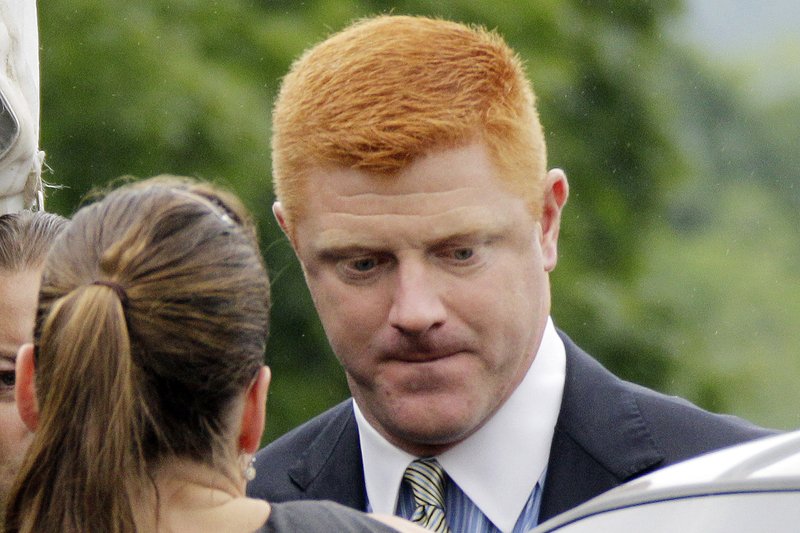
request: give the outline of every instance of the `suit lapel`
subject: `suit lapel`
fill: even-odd
[[[565,345],[567,360],[566,378],[562,404],[552,444],[542,499],[540,522],[571,508],[652,468],[664,460],[664,454],[656,445],[641,415],[630,385],[614,376],[579,348],[563,333],[559,332]]]
[[[336,407],[333,416],[308,448],[288,471],[289,476],[305,495],[305,499],[331,500],[355,509],[366,510],[366,495],[360,446],[357,427],[352,407],[352,400],[348,400]]]

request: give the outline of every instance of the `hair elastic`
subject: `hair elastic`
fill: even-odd
[[[91,283],[94,285],[103,286],[111,288],[117,295],[123,307],[127,306],[129,300],[126,292],[124,288],[116,282],[103,280],[96,280]]]

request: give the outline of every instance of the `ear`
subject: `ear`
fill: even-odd
[[[542,231],[541,244],[545,270],[549,272],[555,268],[557,261],[557,247],[562,209],[567,201],[569,190],[566,174],[560,169],[552,169],[547,173],[543,207],[540,223]]]
[[[295,228],[290,227],[286,214],[281,202],[275,201],[272,208],[273,214],[279,225],[295,251],[296,253],[297,249],[295,238]]]
[[[39,411],[35,383],[35,367],[34,348],[32,343],[26,343],[19,348],[16,361],[15,371],[16,375],[15,394],[15,400],[20,417],[30,431],[35,431],[38,425],[39,417]]]
[[[283,207],[280,201],[274,201],[272,208],[273,214],[279,225],[286,236],[292,241],[291,234],[286,219]]]
[[[295,239],[295,233],[296,228],[291,228],[288,224],[284,209],[280,201],[275,201],[272,208],[274,216],[290,243],[299,261],[305,277],[307,278],[306,266],[300,258],[297,243]]]
[[[258,450],[265,425],[267,394],[271,378],[271,373],[269,367],[263,365],[245,393],[244,407],[242,414],[241,427],[239,437],[239,449],[246,453],[253,454]]]

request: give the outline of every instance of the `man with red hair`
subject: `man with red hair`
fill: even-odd
[[[641,474],[709,450],[765,435],[765,431],[740,420],[708,413],[686,402],[618,380],[556,329],[550,316],[549,274],[556,266],[560,219],[570,189],[564,171],[547,168],[544,137],[531,87],[518,56],[495,32],[452,22],[419,17],[381,16],[359,21],[308,50],[284,77],[273,115],[273,174],[277,200],[272,210],[296,252],[331,346],[344,368],[353,397],[274,442],[259,453],[249,493],[272,500],[331,499],[356,508],[400,514],[436,531],[526,531],[541,521]]]

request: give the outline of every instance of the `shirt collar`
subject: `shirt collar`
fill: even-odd
[[[560,408],[565,378],[566,357],[563,343],[549,317],[535,358],[522,382],[508,399],[484,426],[462,442],[438,456],[438,460],[450,477],[491,522],[502,531],[511,531],[536,484],[546,468],[554,429]],[[368,501],[373,512],[394,513],[403,474],[409,463],[417,458],[391,444],[369,424],[354,401],[353,405],[359,432]]]

